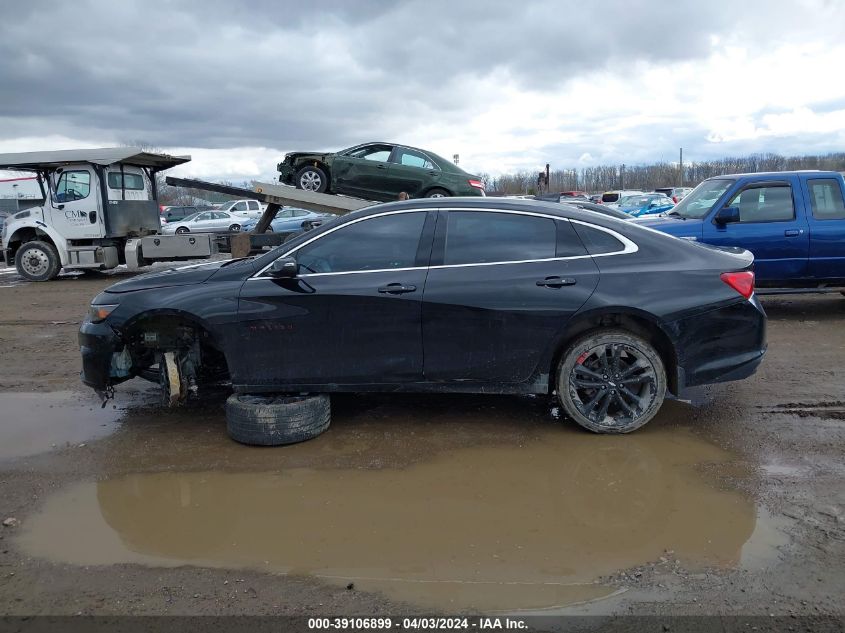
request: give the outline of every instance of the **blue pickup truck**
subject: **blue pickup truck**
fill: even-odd
[[[703,182],[671,210],[659,216],[634,220],[639,224],[677,236],[719,246],[744,247],[755,255],[756,284],[758,288],[782,289],[814,291],[845,288],[845,181],[840,173],[817,171],[797,171],[726,175],[712,178]]]

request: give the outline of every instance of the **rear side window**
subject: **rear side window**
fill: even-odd
[[[419,243],[426,216],[426,211],[419,211],[372,218],[345,226],[300,248],[295,255],[302,273],[321,273],[382,270],[414,267]]]
[[[619,193],[604,193],[601,198],[603,203],[616,203],[619,199]]]
[[[260,208],[258,201],[250,200],[248,203],[249,210],[259,210]]]
[[[573,227],[572,223],[567,220],[560,220],[555,222],[557,229],[556,257],[567,257],[585,255],[587,254],[586,248]]]
[[[145,189],[143,177],[139,174],[129,173],[109,172],[107,176],[108,187],[112,189],[141,190]],[[123,184],[121,188],[121,180]]]
[[[608,232],[596,228],[581,224],[573,224],[574,227],[587,249],[590,255],[597,255],[613,253],[622,251],[626,248],[623,243]]]
[[[727,206],[738,206],[740,213],[740,222],[745,223],[783,221],[793,220],[795,216],[791,187],[787,184],[763,187],[756,187],[744,189],[731,200]]]
[[[812,179],[808,180],[813,217],[820,220],[835,219],[845,219],[845,202],[843,202],[843,195],[839,182],[834,179]]]
[[[555,219],[516,214],[488,212],[453,212],[448,213],[447,232],[444,260],[444,264],[449,265],[519,261],[556,258],[557,230]]]

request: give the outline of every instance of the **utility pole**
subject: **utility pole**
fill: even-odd
[[[19,184],[15,183],[11,186],[13,186],[13,190],[15,199],[15,203],[16,213],[20,210],[19,207],[19,202],[18,185]]]
[[[625,164],[622,164],[620,170],[620,190],[624,190],[624,178]]]
[[[680,150],[679,169],[679,187],[683,187],[684,182],[683,161],[683,149],[681,146]]]

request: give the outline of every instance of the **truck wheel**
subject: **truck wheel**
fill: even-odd
[[[328,187],[328,179],[326,173],[318,167],[312,166],[306,166],[298,171],[295,178],[296,188],[321,193],[326,191]]]
[[[32,281],[45,281],[53,279],[58,275],[61,268],[61,262],[57,251],[53,245],[47,242],[37,240],[24,243],[18,250],[15,257],[15,263],[17,271],[23,277]]]
[[[426,193],[425,198],[434,198],[449,197],[451,194],[447,190],[440,188],[433,188]]]
[[[270,446],[290,444],[312,439],[327,430],[330,424],[330,397],[326,394],[299,396],[269,396],[234,394],[226,402],[227,431],[232,439],[243,444]]]
[[[590,334],[579,339],[565,351],[559,365],[557,381],[558,397],[565,412],[581,426],[596,433],[628,433],[641,427],[654,417],[662,405],[666,390],[666,375],[664,365],[658,353],[649,342],[624,330],[609,330]]]
[[[186,234],[190,232],[188,228],[183,226],[184,227],[178,227],[175,231],[176,234]]]

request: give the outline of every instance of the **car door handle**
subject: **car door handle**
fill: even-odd
[[[385,165],[381,164],[380,164],[376,166],[378,167],[376,168],[381,169],[385,169],[386,167]]]
[[[550,276],[536,281],[536,285],[539,286],[554,288],[559,288],[565,286],[575,285],[578,282],[573,278],[562,278],[558,276]]]
[[[784,236],[789,237],[796,237],[802,234],[804,230],[794,229],[789,229],[784,231]]]
[[[404,285],[400,283],[392,283],[387,285],[379,287],[378,290],[379,293],[388,294],[401,294],[408,293],[416,291],[416,286],[412,285]]]

